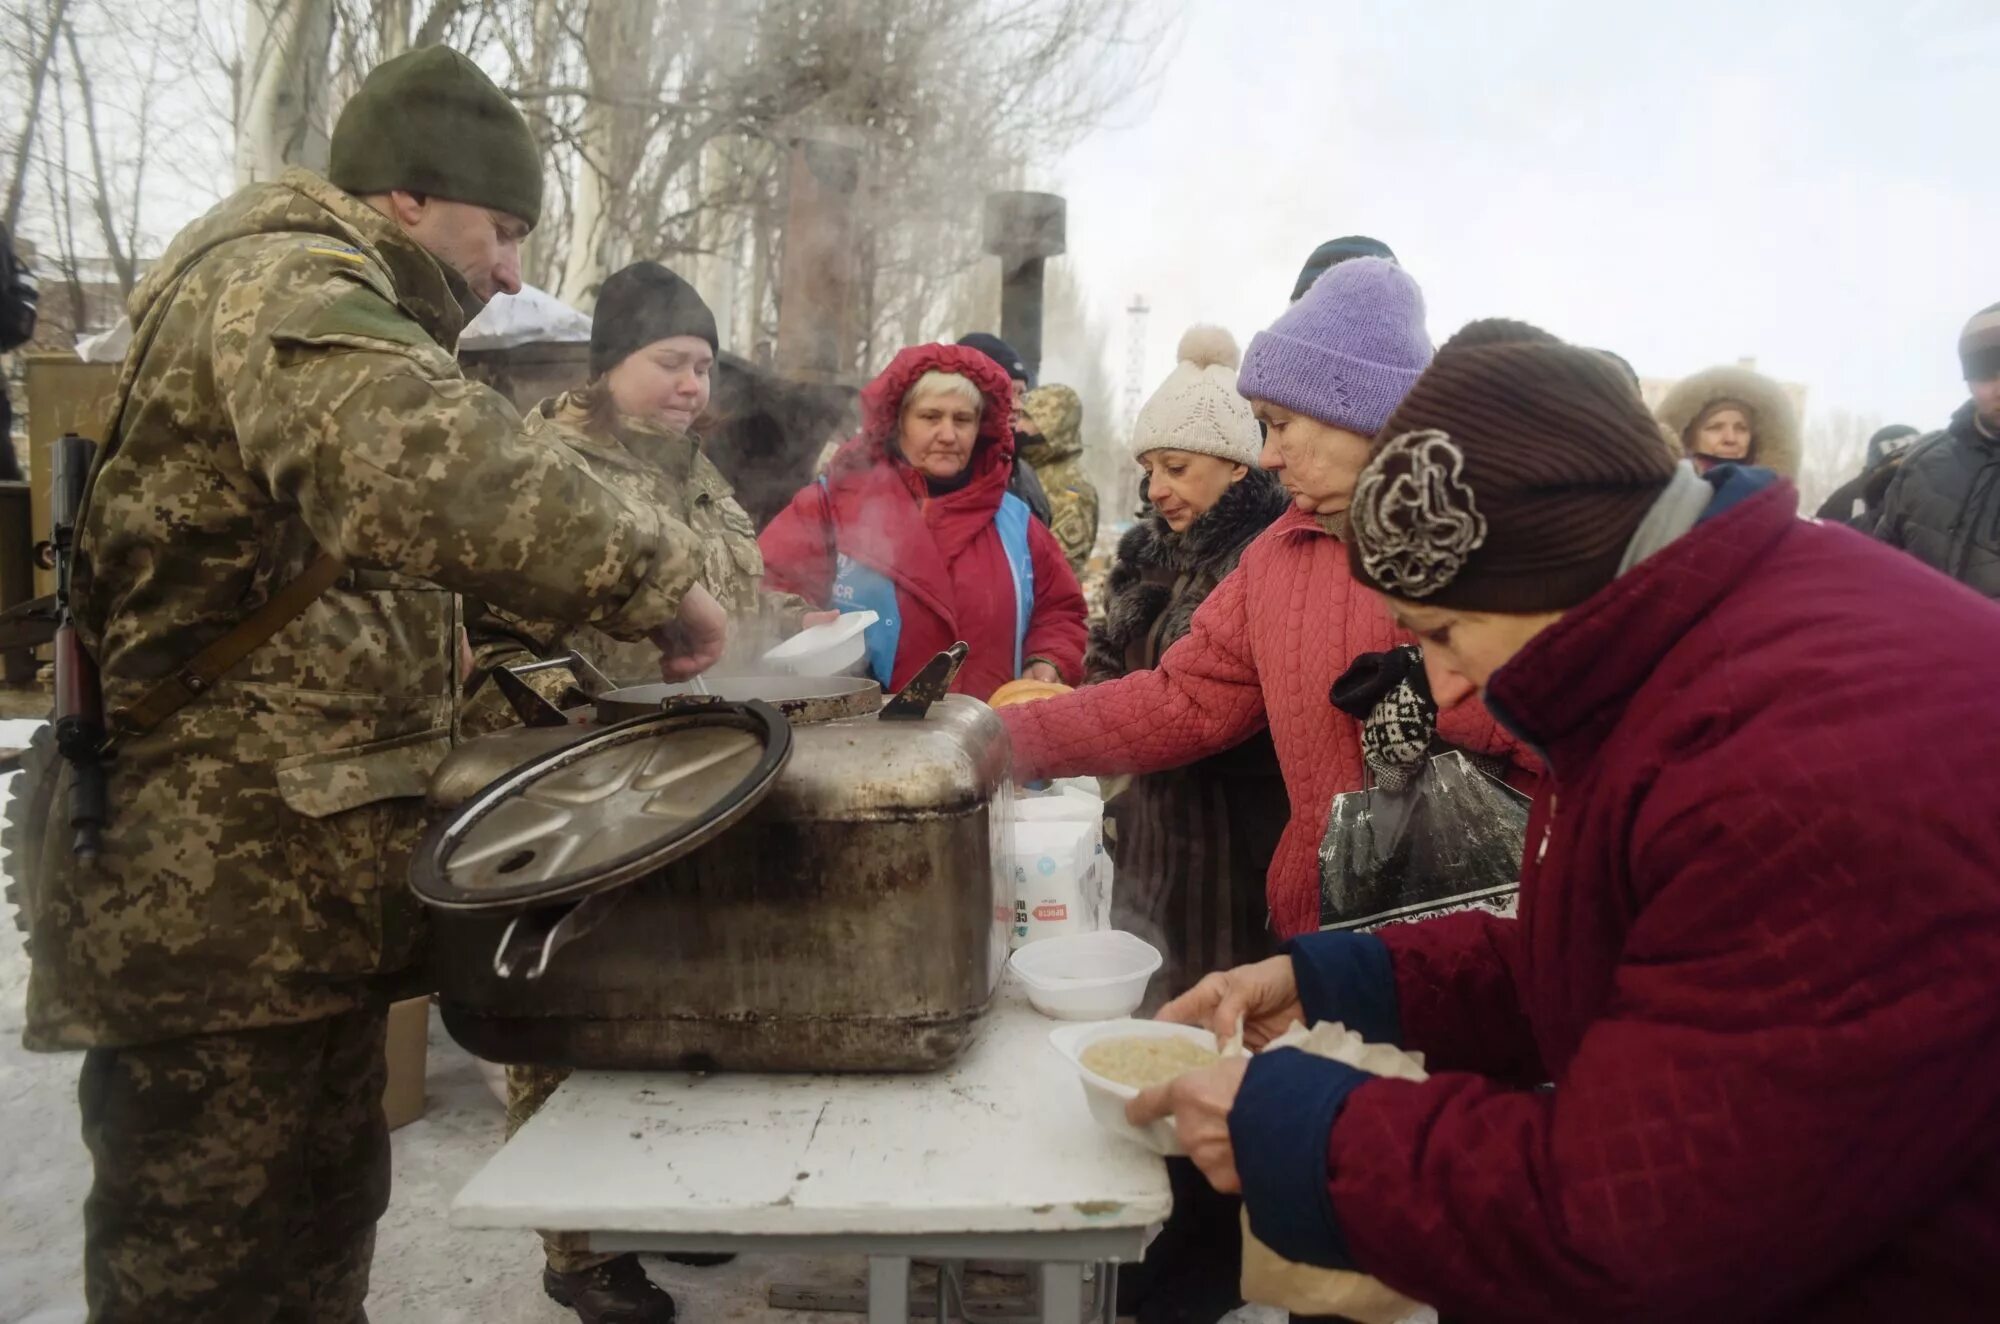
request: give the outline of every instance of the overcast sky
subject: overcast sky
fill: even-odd
[[[1152,303],[1145,390],[1167,373],[1179,332],[1196,319],[1222,322],[1244,342],[1281,311],[1301,262],[1318,241],[1356,231],[1387,240],[1424,288],[1435,340],[1476,316],[1510,315],[1627,356],[1643,375],[1669,377],[1750,355],[1769,373],[1809,385],[1815,412],[1834,404],[1931,427],[1963,398],[1954,345],[1959,326],[1977,308],[2000,299],[2000,183],[1992,134],[2000,113],[2000,3],[1666,3],[1656,4],[1443,0],[1192,0],[1185,35],[1148,111],[1089,138],[1044,182],[1069,196],[1069,247],[1096,310],[1115,331],[1109,359],[1121,392],[1125,383],[1125,306],[1140,292]]]

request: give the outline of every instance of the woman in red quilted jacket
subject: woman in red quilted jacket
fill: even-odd
[[[1014,464],[1011,381],[993,361],[974,349],[930,343],[903,349],[861,395],[863,430],[836,453],[825,478],[803,489],[760,535],[768,588],[845,611],[872,609],[881,619],[866,632],[870,669],[886,689],[899,689],[936,653],[963,639],[971,650],[952,688],[983,698],[1018,677],[1075,683],[1081,678],[1086,635],[1084,596],[1058,542],[1007,487]]]
[[[1246,1014],[1253,1045],[1297,1019],[1335,1021],[1426,1055],[1427,1082],[1387,1081],[1289,1049],[1193,1074],[1134,1102],[1135,1119],[1173,1111],[1191,1154],[1221,1189],[1241,1189],[1256,1236],[1291,1261],[1362,1270],[1462,1321],[1988,1321],[2000,1317],[2000,763],[2000,714],[1991,695],[2000,606],[1845,529],[1800,521],[1792,485],[1764,469],[1672,463],[1628,381],[1602,357],[1514,323],[1475,323],[1445,348],[1384,429],[1354,497],[1354,570],[1422,640],[1437,702],[1484,703],[1544,756],[1544,780],[1529,827],[1518,918],[1464,913],[1364,934],[1310,935],[1275,960],[1212,977],[1161,1015],[1232,1028]]]
[[[1336,265],[1267,330],[1253,338],[1239,373],[1238,390],[1253,402],[1268,432],[1261,460],[1291,494],[1294,506],[1243,552],[1239,565],[1196,610],[1187,634],[1152,668],[1067,696],[1003,709],[1020,777],[1148,773],[1181,767],[1231,748],[1269,726],[1290,802],[1290,817],[1267,874],[1266,897],[1278,937],[1316,930],[1321,909],[1317,850],[1334,796],[1368,785],[1358,722],[1331,706],[1329,690],[1356,657],[1405,643],[1378,601],[1353,585],[1344,544],[1349,500],[1371,438],[1431,358],[1421,292],[1405,270],[1385,258],[1355,258]],[[1510,752],[1515,746],[1482,712],[1463,710],[1443,715],[1438,732],[1446,742],[1484,752]]]

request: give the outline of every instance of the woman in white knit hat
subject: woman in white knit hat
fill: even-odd
[[[1288,497],[1277,481],[1257,464],[1263,436],[1249,404],[1236,390],[1237,345],[1221,328],[1196,326],[1182,338],[1176,367],[1138,414],[1128,448],[1147,477],[1152,512],[1122,538],[1110,577],[1104,621],[1090,633],[1085,683],[1103,682],[1155,667],[1167,649],[1187,632],[1194,610],[1235,567],[1245,547],[1286,510]],[[1153,989],[1161,1002],[1210,971],[1271,950],[1263,878],[1286,818],[1285,795],[1268,735],[1260,733],[1234,749],[1182,768],[1139,776],[1117,800],[1117,925],[1155,940],[1167,957]]]
[[[1291,499],[1273,476],[1259,467],[1262,430],[1236,386],[1237,345],[1221,328],[1197,326],[1182,337],[1176,366],[1138,415],[1129,448],[1147,478],[1152,512],[1122,538],[1110,577],[1104,622],[1092,629],[1086,661],[1087,684],[1155,668],[1167,648],[1187,633],[1194,610],[1235,567],[1245,547],[1287,510]],[[1181,768],[1138,776],[1108,806],[1115,827],[1114,925],[1147,937],[1167,957],[1148,994],[1154,1006],[1209,972],[1264,958],[1278,950],[1266,921],[1265,876],[1288,818],[1289,803],[1270,735],[1261,729],[1240,745]],[[1176,1211],[1145,1260],[1123,1277],[1121,1297],[1143,1322],[1170,1304],[1175,1319],[1217,1318],[1237,1303],[1239,1240],[1235,1202],[1216,1197],[1193,1171],[1175,1163]]]

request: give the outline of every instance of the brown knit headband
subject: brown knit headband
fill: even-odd
[[[1444,346],[1382,430],[1353,497],[1350,559],[1356,579],[1386,594],[1434,605],[1510,614],[1560,610],[1582,601],[1610,582],[1638,525],[1672,474],[1675,462],[1660,431],[1615,365],[1596,351],[1570,346],[1523,324],[1497,321],[1473,323]]]

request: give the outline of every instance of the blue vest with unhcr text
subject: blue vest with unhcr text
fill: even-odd
[[[886,691],[891,686],[902,626],[895,585],[887,576],[838,552],[831,607],[842,612],[873,610],[880,619],[864,633],[870,670]],[[1025,639],[1033,613],[1034,580],[1029,541],[1030,508],[1010,493],[1003,497],[994,518],[1014,584],[1016,607],[1013,674],[1018,677],[1022,669]]]

